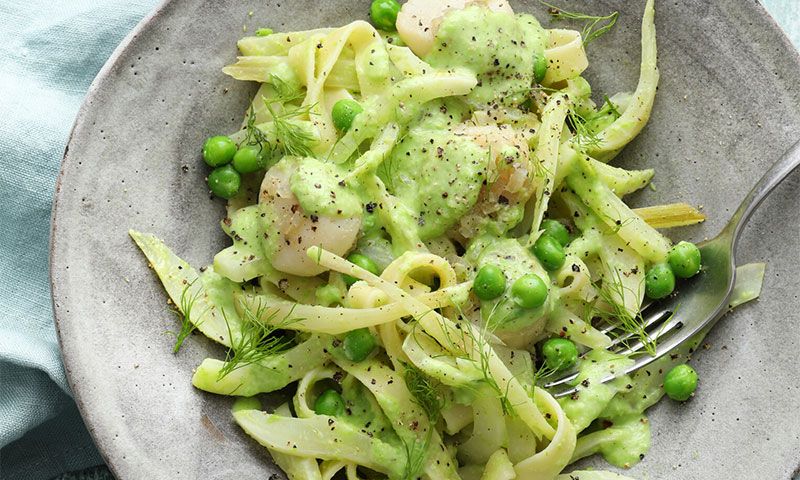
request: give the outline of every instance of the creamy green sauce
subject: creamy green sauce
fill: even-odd
[[[391,193],[410,209],[416,225],[406,227],[418,229],[419,238],[424,241],[442,235],[475,205],[484,180],[489,159],[489,152],[468,138],[445,130],[433,130],[413,129],[403,139],[384,162],[379,174]]]
[[[644,415],[609,420],[614,424],[609,429],[613,435],[613,439],[601,445],[599,451],[608,462],[618,467],[626,468],[640,461],[649,449],[651,441],[649,422]]]
[[[387,49],[380,43],[373,43],[372,47],[365,51],[366,53],[358,65],[359,77],[363,78],[363,81],[367,81],[374,85],[375,88],[389,88],[393,80],[399,77],[399,73],[396,67],[391,61]]]
[[[378,42],[356,54],[354,68],[358,75],[345,77],[353,85],[338,85],[356,94],[365,109],[347,133],[342,132],[327,159],[284,157],[276,167],[290,173],[289,186],[304,215],[361,219],[362,230],[347,249],[366,255],[382,269],[406,250],[427,248],[449,259],[466,246],[465,262],[452,262],[460,282],[486,264],[497,265],[506,277],[506,291],[496,300],[479,302],[483,323],[502,340],[542,332],[550,314],[558,307],[558,289],[551,286],[547,302],[537,309],[518,308],[511,294],[514,282],[524,275],[534,273],[551,285],[550,275],[520,239],[504,237],[523,218],[527,197],[511,201],[498,193],[497,211],[482,208],[496,198],[480,192],[497,180],[488,178],[489,163],[500,153],[496,178],[503,178],[502,158],[510,165],[521,159],[519,149],[535,145],[541,110],[536,100],[521,106],[535,85],[535,63],[543,57],[548,35],[533,16],[494,12],[484,7],[474,5],[448,13],[442,20],[431,53],[424,59],[435,69],[474,73],[479,83],[468,95],[430,100],[430,92],[466,93],[474,78],[458,79],[461,90],[439,89],[437,72],[397,82],[403,74],[393,64],[385,47]],[[579,361],[576,394],[558,400],[583,442],[581,453],[600,453],[611,463],[624,468],[638,462],[650,446],[650,426],[642,413],[662,396],[663,372],[676,358],[663,359],[651,365],[652,377],[647,370],[603,384],[602,379],[627,367],[633,360],[601,350],[592,350]],[[282,244],[280,209],[267,202],[240,208],[222,223],[234,244],[217,255],[214,267],[200,276],[210,302],[233,313],[236,292],[248,286],[244,282],[261,277],[264,298],[278,295],[277,287],[291,278],[293,290],[305,290],[325,306],[341,303],[345,293],[337,273],[331,276],[327,285],[321,277],[291,277],[276,270],[268,263]],[[373,437],[371,457],[391,471],[403,467],[403,453],[411,457],[406,435],[417,428],[407,423],[408,401],[365,386],[354,375],[338,372],[331,381],[324,380],[313,389],[333,387],[341,391],[347,410],[334,421],[354,427],[334,440],[352,442],[357,431]],[[448,355],[441,361],[433,357],[429,375],[447,387],[451,378],[462,384],[440,392],[444,401],[468,405],[485,396],[486,382],[478,362],[457,361]],[[342,359],[340,340],[324,334],[317,355],[306,355],[303,362],[276,356],[268,376],[247,373],[246,383],[266,392],[287,385],[296,373],[319,367],[329,355]],[[616,105],[596,111],[589,83],[581,77],[568,79],[562,92],[570,98],[570,109],[585,119],[587,131],[597,133],[619,118]],[[515,378],[528,388],[535,382],[535,350],[511,350],[506,344],[493,347]],[[507,138],[455,133],[488,123],[519,126],[517,147],[506,146]],[[585,260],[605,245],[600,234],[581,227],[584,234],[567,248]],[[293,54],[289,62],[278,62],[273,72],[271,92],[283,82],[291,88],[301,89]],[[381,162],[353,160],[370,148],[376,151],[376,137],[395,147],[380,157]],[[449,297],[454,305],[466,304],[471,292],[465,284]],[[462,218],[470,213],[484,216],[468,234]],[[582,201],[599,212],[597,191],[590,188]],[[311,122],[287,115],[287,122],[314,129]],[[468,428],[445,447],[455,449],[469,432]],[[415,279],[430,284],[434,281],[415,271]],[[480,143],[502,146],[495,153]],[[367,166],[348,178],[356,164]],[[236,408],[259,408],[257,401]],[[395,264],[400,272],[410,265],[401,262]],[[426,461],[428,466],[440,463],[431,456]],[[333,157],[336,146],[343,146],[341,155]],[[545,443],[532,441],[529,446],[541,448]],[[516,446],[507,442],[509,457]],[[555,427],[556,419],[548,414],[548,422]],[[574,151],[566,160],[580,157]]]
[[[629,366],[632,362],[630,359],[616,355],[604,350],[592,350],[582,359],[579,367],[580,373],[576,381],[578,391],[575,395],[558,399],[568,417],[579,431],[588,427],[596,418],[600,417],[608,405],[619,391],[624,390],[629,379],[624,377],[612,382],[601,383],[602,379]]]
[[[466,121],[470,118],[472,112],[468,105],[459,98],[452,97],[448,97],[444,99],[439,99],[426,103],[420,108],[419,115],[413,122],[414,127],[422,129],[437,130],[449,129]]]
[[[266,204],[258,204],[239,209],[222,222],[222,229],[233,241],[233,245],[219,252],[214,259],[215,269],[229,278],[235,278],[240,281],[249,280],[265,274],[265,272],[271,272],[272,268],[268,260],[276,252],[278,235],[263,232],[274,232],[275,213],[273,206]]]
[[[493,264],[499,267],[505,275],[507,286],[505,293],[497,300],[481,301],[481,314],[490,329],[494,329],[499,332],[515,331],[527,328],[542,320],[551,307],[552,302],[551,295],[548,295],[548,301],[541,307],[534,309],[519,308],[511,297],[511,287],[514,281],[526,274],[533,273],[549,283],[549,276],[532,253],[520,244],[518,240],[511,238],[498,238],[493,236],[485,235],[474,240],[467,252],[467,258],[479,268],[488,264]]]
[[[354,217],[361,214],[362,206],[360,199],[347,185],[344,179],[344,175],[336,165],[311,158],[297,159],[298,165],[297,170],[291,175],[290,186],[304,212],[309,215],[321,215],[333,217]]]
[[[651,440],[649,424],[642,412],[661,396],[653,389],[660,390],[657,381],[649,381],[657,375],[634,378],[623,376],[611,382],[601,383],[602,379],[631,365],[633,361],[629,358],[617,355],[604,350],[592,350],[583,357],[579,365],[579,375],[575,382],[578,392],[570,397],[560,398],[559,402],[567,416],[579,432],[586,430],[588,438],[592,438],[591,453],[601,453],[608,462],[619,467],[628,467],[638,462],[649,449]]]
[[[424,59],[434,67],[445,68],[462,67],[470,69],[478,76],[479,84],[468,97],[472,102],[484,104],[499,99],[508,104],[519,104],[534,83],[534,66],[536,55],[542,55],[546,45],[547,33],[533,16],[525,14],[515,15],[493,11],[477,6],[472,6],[461,10],[453,11],[445,16],[436,36],[433,51]]]
[[[389,443],[399,441],[388,419],[381,409],[372,393],[354,377],[350,376],[342,382],[342,397],[345,402],[345,414],[341,419],[369,434]]]

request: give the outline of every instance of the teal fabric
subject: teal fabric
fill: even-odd
[[[63,478],[67,480],[94,480],[111,478],[105,467],[86,469],[103,464],[71,400],[60,358],[52,317],[48,279],[48,242],[51,198],[61,157],[73,119],[92,79],[121,39],[155,4],[157,0],[0,0],[0,206],[0,370],[0,480]],[[765,4],[789,33],[796,45],[800,45],[800,2],[796,0],[766,0]]]
[[[763,4],[781,26],[798,49],[800,49],[800,1],[796,0],[763,0]]]
[[[155,4],[157,0],[0,0],[0,370],[0,480],[45,479],[102,463],[71,399],[61,362],[52,316],[48,277],[48,245],[51,199],[65,144],[75,115],[91,81],[113,50],[130,30]]]

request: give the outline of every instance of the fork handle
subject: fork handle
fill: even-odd
[[[766,197],[793,171],[800,165],[800,140],[789,148],[784,154],[761,178],[744,199],[724,230],[730,237],[734,245],[744,226],[748,221],[752,214],[761,204]]]

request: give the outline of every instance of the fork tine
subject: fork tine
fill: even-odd
[[[669,319],[664,323],[654,332],[648,334],[653,341],[659,341],[668,336],[669,332],[680,330],[683,326],[683,322],[674,317]],[[628,355],[639,351],[644,348],[644,344],[640,339],[633,345],[618,351],[616,353],[623,355]],[[666,311],[665,314],[672,315],[672,312]]]
[[[691,348],[696,348],[698,342],[690,339],[694,338],[701,339],[712,328],[716,321],[725,312],[722,307],[714,313],[712,321],[705,324],[701,323],[694,325],[684,325],[682,321],[675,319],[666,324],[664,330],[659,332],[658,337],[659,341],[655,356],[643,355],[636,359],[633,365],[621,371],[602,379],[600,383],[605,383],[626,374],[630,374],[674,352],[678,346],[685,343]],[[577,387],[552,393],[555,398],[571,395],[579,391]],[[571,374],[568,379],[561,379],[551,383],[557,386],[563,385],[577,377],[577,374]],[[640,342],[629,349],[633,352],[641,350],[643,346]],[[668,331],[673,333],[667,335]]]
[[[696,344],[691,339],[695,337],[699,338],[712,328],[715,323],[725,313],[727,303],[723,302],[708,313],[703,320],[695,322],[691,317],[687,320],[692,320],[689,324],[685,323],[686,318],[681,314],[682,321],[675,315],[665,320],[651,335],[653,339],[658,340],[655,355],[640,355],[630,367],[607,376],[600,381],[605,383],[621,376],[630,374],[674,352],[677,346],[685,343],[691,348],[696,348]],[[559,387],[562,389],[555,388],[552,393],[555,398],[559,398],[574,394],[580,390],[577,385],[573,387],[568,384],[576,379],[580,373],[574,371],[546,384],[545,388]],[[652,318],[663,318],[667,312],[674,312],[676,306],[669,307],[662,305],[655,314],[648,316],[647,324],[651,327],[658,324]],[[638,352],[644,349],[644,344],[639,340],[637,343],[624,350],[615,353],[626,355]]]
[[[572,372],[545,384],[543,388],[551,388],[565,385],[574,380],[578,377],[579,372]],[[651,325],[657,321],[663,319],[665,313],[668,312],[668,309],[662,309],[650,317],[645,324],[645,328]],[[619,339],[623,336],[628,339],[631,334],[624,334],[614,340],[610,346],[608,347],[609,349],[621,343],[625,339]],[[646,300],[639,312],[643,312],[649,309],[655,303],[650,300]],[[604,335],[618,327],[609,324],[608,326],[600,330]],[[561,393],[561,395],[565,395],[566,393]]]
[[[642,326],[646,332],[652,326],[665,320],[672,312],[668,309],[660,309],[658,312],[650,316],[643,322]],[[626,332],[614,338],[608,348],[612,349],[620,345],[624,346],[626,341],[637,334],[634,332]]]
[[[545,384],[543,388],[550,388],[559,386],[567,384],[577,378],[580,372],[575,372],[571,373],[551,382]]]
[[[645,299],[645,300],[639,310],[639,314],[642,315],[652,306],[655,305],[653,301],[649,299]],[[605,322],[605,326],[599,329],[603,334],[607,335],[618,327],[614,324]]]
[[[604,326],[598,330],[605,335],[607,335],[611,332],[617,327],[611,323],[605,322],[605,326]]]
[[[578,387],[572,387],[572,388],[558,392],[552,393],[553,398],[560,398],[572,395],[578,391]]]
[[[691,328],[687,327],[676,330],[674,334],[668,336],[669,338],[659,345],[655,356],[646,355],[638,358],[634,364],[625,370],[625,375],[640,369],[661,358],[673,352],[677,346],[686,342],[691,346],[688,348],[696,348],[697,345],[687,341],[696,336],[701,339],[706,332],[710,330],[713,326],[713,322],[703,328]],[[699,343],[696,339],[695,343]]]

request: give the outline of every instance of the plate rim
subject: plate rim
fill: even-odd
[[[115,478],[121,478],[111,455],[97,436],[95,426],[90,420],[79,386],[73,379],[69,365],[69,356],[65,355],[64,346],[65,340],[61,325],[65,321],[59,314],[60,308],[57,304],[57,296],[56,292],[59,288],[55,278],[55,270],[59,259],[56,253],[58,222],[58,214],[64,177],[66,172],[65,166],[70,158],[69,150],[74,140],[74,136],[92,105],[92,101],[103,84],[120,61],[121,57],[131,44],[153,21],[157,20],[174,0],[160,0],[157,4],[127,33],[113,51],[90,84],[75,117],[69,132],[62,156],[52,198],[48,247],[48,282],[50,289],[50,300],[59,351],[68,387],[83,422],[97,451]]]

